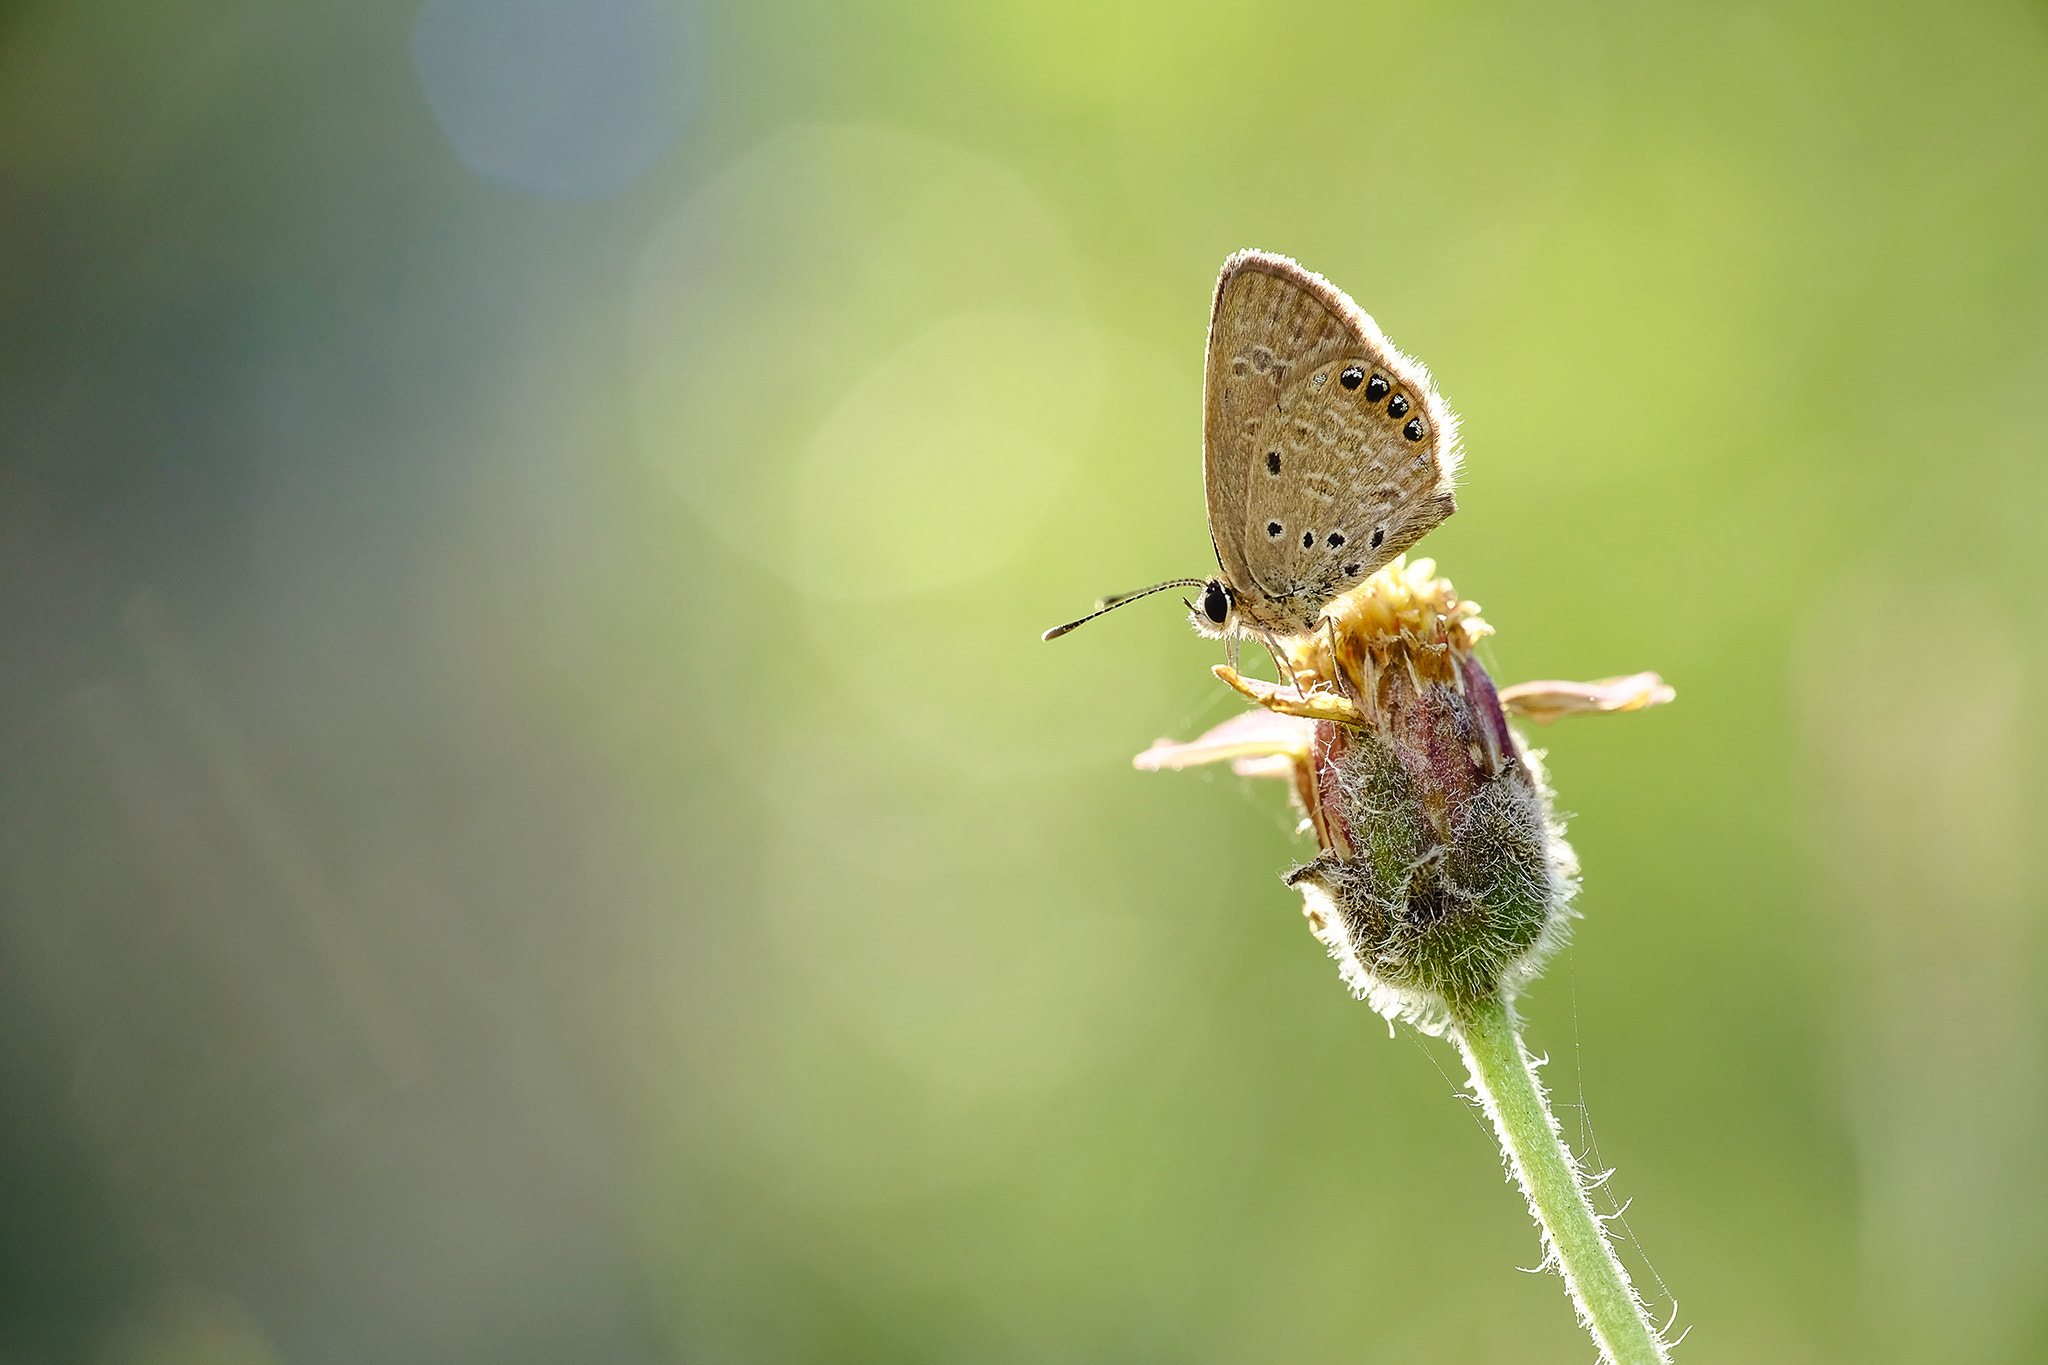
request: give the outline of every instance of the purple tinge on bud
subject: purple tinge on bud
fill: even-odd
[[[1310,759],[1326,837],[1320,857],[1287,878],[1304,893],[1311,927],[1337,960],[1347,984],[1389,1018],[1405,1018],[1431,1031],[1501,991],[1513,993],[1561,940],[1576,871],[1570,850],[1550,813],[1548,794],[1534,760],[1519,751],[1489,676],[1470,652],[1443,641],[1427,661],[1410,657],[1415,642],[1383,638],[1364,654],[1381,665],[1345,680],[1361,683],[1360,723],[1319,721]]]
[[[1514,994],[1563,940],[1576,882],[1576,861],[1555,818],[1539,764],[1509,728],[1502,698],[1472,649],[1490,630],[1427,561],[1397,561],[1327,608],[1326,629],[1299,642],[1289,651],[1295,686],[1276,689],[1219,667],[1218,674],[1266,709],[1265,721],[1238,719],[1187,745],[1163,741],[1138,759],[1140,768],[1180,767],[1228,758],[1240,772],[1289,776],[1320,844],[1320,856],[1287,876],[1303,893],[1312,930],[1337,960],[1346,983],[1382,1013],[1434,1032],[1492,997]],[[1629,710],[1670,700],[1673,694],[1653,673],[1596,684],[1545,683],[1509,690],[1508,708],[1546,721],[1576,711]]]

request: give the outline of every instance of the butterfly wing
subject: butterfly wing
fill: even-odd
[[[1308,630],[1328,600],[1390,561],[1455,510],[1456,422],[1420,365],[1401,354],[1342,291],[1285,257],[1246,250],[1225,261],[1212,311],[1206,371],[1205,484],[1210,525],[1223,571],[1249,623],[1287,635]]]

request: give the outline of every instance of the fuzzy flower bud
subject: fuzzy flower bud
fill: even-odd
[[[1240,772],[1289,775],[1320,846],[1320,856],[1286,876],[1303,893],[1311,929],[1337,961],[1345,983],[1380,1013],[1436,1033],[1496,998],[1510,1000],[1564,940],[1577,871],[1536,755],[1524,749],[1507,723],[1508,710],[1546,720],[1578,710],[1626,710],[1671,699],[1671,691],[1651,674],[1593,684],[1543,683],[1498,693],[1473,648],[1491,630],[1427,560],[1393,563],[1328,607],[1322,632],[1297,642],[1287,657],[1295,686],[1276,688],[1218,666],[1217,675],[1263,707],[1185,746],[1162,742],[1136,760],[1141,768],[1181,767],[1229,758]]]

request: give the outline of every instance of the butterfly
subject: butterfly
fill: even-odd
[[[1204,484],[1210,533],[1220,572],[1214,578],[1182,578],[1102,599],[1093,613],[1044,633],[1049,641],[1110,610],[1167,588],[1200,587],[1200,601],[1187,603],[1194,628],[1209,638],[1262,640],[1270,647],[1315,630],[1326,605],[1402,553],[1456,510],[1457,423],[1421,364],[1401,354],[1343,291],[1284,255],[1244,249],[1225,260],[1212,304],[1205,373]]]

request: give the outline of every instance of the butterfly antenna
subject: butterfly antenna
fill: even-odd
[[[1045,631],[1041,639],[1049,641],[1070,632],[1079,626],[1121,606],[1161,591],[1175,588],[1204,585],[1208,580],[1200,578],[1182,578],[1164,582],[1139,590],[1111,595],[1098,600],[1096,610],[1078,619]]]

